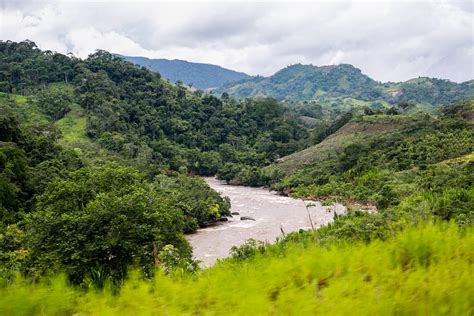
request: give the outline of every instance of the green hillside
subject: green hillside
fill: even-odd
[[[285,68],[269,77],[254,77],[226,84],[214,90],[215,94],[219,95],[225,92],[236,97],[246,97],[265,96],[273,97],[279,100],[293,100],[304,101],[314,100],[322,105],[329,106],[346,107],[351,99],[351,106],[367,105],[377,109],[387,104],[410,103],[417,105],[420,110],[429,111],[435,106],[450,104],[458,100],[471,99],[474,95],[473,80],[459,84],[446,80],[422,77],[398,83],[380,83],[363,74],[361,70],[351,65],[317,66],[296,64]]]
[[[277,167],[285,174],[292,174],[298,169],[316,162],[321,163],[327,160],[335,159],[340,154],[341,154],[346,146],[358,140],[365,140],[371,137],[381,137],[385,134],[410,128],[421,123],[426,124],[427,116],[420,114],[418,115],[399,115],[393,116],[381,115],[367,116],[354,119],[343,126],[334,133],[330,135],[320,143],[288,156],[283,157],[278,160]]]
[[[103,51],[98,51],[85,60],[81,60],[56,53],[52,54],[41,51],[31,42],[14,43],[2,42],[0,54],[5,69],[0,74],[0,91],[10,94],[28,96],[44,114],[50,117],[63,132],[63,137],[70,141],[91,142],[141,166],[145,170],[150,170],[150,164],[156,173],[164,169],[176,171],[183,170],[204,175],[211,175],[224,168],[225,163],[237,164],[244,168],[261,167],[279,157],[303,148],[306,144],[307,129],[302,127],[296,119],[284,112],[281,104],[271,99],[258,99],[239,102],[202,95],[199,91],[192,92],[180,85],[172,85],[158,74],[132,64]]]
[[[472,153],[474,149],[473,109],[474,103],[470,101],[447,107],[437,118],[428,114],[396,115],[375,115],[356,117],[319,143],[302,151],[282,158],[275,164],[266,168],[265,174],[267,174],[274,188],[287,194],[317,199],[342,200],[349,204],[356,202],[383,208],[392,205],[396,205],[406,196],[419,189],[421,184],[425,182],[428,174],[439,172],[437,163],[460,156],[464,167],[458,166],[461,170],[444,170],[448,173],[452,171],[455,179],[466,182],[461,186],[470,192],[473,178],[466,174],[466,178],[455,176],[456,172],[469,172],[472,168]]]
[[[313,100],[325,96],[356,95],[376,86],[376,82],[351,65],[324,66],[320,67],[309,65],[296,64],[285,68],[268,77],[255,77],[238,81],[238,82],[226,84],[214,91],[220,93],[226,92],[232,95],[241,97],[264,96],[271,96],[280,100],[288,99],[293,100]]]

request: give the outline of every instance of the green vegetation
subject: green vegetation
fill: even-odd
[[[322,98],[338,98],[346,107],[295,101],[278,102],[269,98],[235,100],[224,94],[221,99],[184,88],[181,84],[173,85],[146,69],[137,67],[101,50],[84,60],[40,50],[30,41],[18,43],[0,42],[0,189],[0,314],[296,314],[473,314],[473,283],[468,281],[472,267],[474,208],[474,101],[463,101],[420,114],[409,98],[392,107],[383,97],[375,106],[369,98],[379,98],[380,85],[348,65],[315,69],[313,80],[324,84],[314,90],[307,84],[304,92]],[[199,175],[216,175],[227,182],[259,186],[268,185],[284,194],[331,203],[338,200],[350,207],[347,216],[334,215],[334,222],[318,229],[285,234],[273,245],[253,240],[231,250],[232,257],[201,271],[183,234],[206,226],[229,214],[230,202],[211,189]],[[444,89],[422,106],[453,100],[450,82],[422,79],[408,82],[420,89],[407,89],[404,83],[385,86],[385,93],[394,95],[402,88],[420,104],[431,92],[423,88],[426,83]],[[284,88],[288,74],[304,80],[305,66],[289,67],[273,79]]]
[[[66,114],[65,117],[55,122],[55,124],[61,132],[62,136],[62,142],[69,143],[83,142],[87,142],[89,140],[86,136],[87,119],[84,115],[84,111],[79,105],[75,104],[71,104],[69,113]]]
[[[215,165],[209,165],[207,156],[217,156],[216,165],[221,161],[218,152],[200,154],[200,150],[175,143],[159,132],[153,141],[143,131],[145,127],[129,120],[135,110],[124,107],[129,105],[117,97],[129,86],[116,87],[101,68],[95,71],[105,80],[95,82],[100,86],[94,87],[94,73],[84,67],[84,62],[58,54],[39,51],[32,42],[15,43],[2,41],[0,53],[4,68],[1,74],[5,91],[0,96],[0,277],[8,280],[18,271],[33,279],[64,270],[72,283],[103,282],[111,278],[115,285],[125,280],[129,266],[137,267],[148,275],[156,264],[179,266],[192,270],[197,266],[191,259],[191,250],[183,235],[229,214],[229,203],[208,187],[202,179],[185,176],[177,173],[192,163],[179,156],[177,151],[195,159],[192,166],[204,172]],[[97,65],[100,60],[96,58],[90,67],[104,67],[112,73],[123,67],[136,75],[135,88],[142,85],[142,76],[163,88],[156,93],[168,93],[167,100],[176,106],[177,96],[172,93],[180,91],[185,99],[188,92],[179,87],[172,86],[149,72],[117,59],[115,65]],[[156,146],[168,147],[168,156],[154,159],[148,144]],[[120,149],[109,145],[104,140],[114,130],[110,142],[122,141]],[[177,161],[174,172],[162,161]],[[121,111],[128,114],[117,121],[113,114]],[[108,62],[112,62],[112,56],[101,52]],[[99,84],[110,84],[105,92]],[[194,100],[201,102],[200,97],[189,95]],[[79,77],[84,71],[90,78]],[[190,109],[197,104],[186,103]],[[97,108],[89,104],[93,99]],[[127,142],[128,138],[137,144]]]
[[[435,107],[452,103],[459,100],[466,100],[474,98],[474,89],[471,81],[459,84],[446,80],[431,78],[418,78],[399,83],[380,83],[373,80],[351,65],[346,64],[330,66],[318,66],[296,64],[285,68],[269,77],[252,77],[228,83],[214,90],[216,94],[226,93],[236,97],[251,97],[262,96],[273,97],[279,100],[315,101],[324,106],[345,110],[362,106],[368,106],[374,109],[379,109],[389,104],[408,103],[414,104],[419,110],[430,111]]]
[[[273,175],[273,187],[280,191],[295,195],[322,199],[354,201],[375,205],[380,208],[398,204],[401,198],[417,190],[426,188],[424,182],[439,171],[439,162],[467,155],[462,161],[442,171],[469,175],[472,171],[472,153],[474,149],[472,140],[474,136],[471,118],[468,113],[472,113],[473,102],[466,102],[451,107],[437,118],[426,115],[367,116],[354,119],[318,144],[294,155],[282,158],[278,164],[268,168],[266,173]],[[457,182],[452,185],[468,190],[473,181],[472,177],[456,177]]]
[[[331,95],[338,96],[342,94],[351,95],[357,93],[365,93],[365,90],[375,87],[377,83],[367,76],[362,74],[360,70],[350,65],[345,64],[336,66],[326,66],[320,67],[309,65],[296,64],[285,68],[279,71],[270,77],[253,77],[224,85],[215,91],[221,93],[226,92],[232,95],[243,97],[260,96],[271,96],[277,99],[282,100],[286,99],[293,100],[313,100],[318,97]]]
[[[48,120],[47,116],[43,113],[37,105],[25,96],[10,94],[0,92],[0,104],[9,106],[15,109],[15,111],[18,115],[19,119],[25,124],[31,125],[40,124],[47,124]]]
[[[105,149],[116,153],[126,160],[132,161],[146,171],[152,170],[155,174],[163,169],[182,170],[204,175],[213,175],[229,163],[249,167],[261,167],[280,157],[303,148],[306,144],[307,130],[299,125],[296,119],[284,113],[281,105],[273,99],[262,99],[239,102],[228,99],[220,99],[210,96],[202,97],[202,91],[190,91],[180,84],[173,85],[162,79],[159,74],[129,63],[104,51],[97,52],[84,61],[55,53],[41,51],[31,42],[14,43],[9,41],[0,43],[0,56],[4,69],[0,76],[0,91],[28,95],[31,102],[63,131],[63,142],[87,141],[85,136]]]
[[[215,314],[238,315],[246,314],[263,315],[320,315],[335,314],[340,315],[411,314],[470,315],[474,308],[474,302],[471,294],[474,289],[471,278],[474,237],[472,230],[462,232],[456,226],[439,224],[411,228],[391,239],[383,242],[339,244],[329,248],[311,244],[303,247],[296,243],[286,244],[284,249],[276,249],[246,261],[226,261],[194,276],[178,273],[168,276],[158,272],[152,280],[144,280],[136,275],[125,282],[119,294],[113,294],[108,289],[101,291],[87,291],[69,286],[60,277],[34,284],[19,279],[6,288],[0,288],[0,313],[19,315],[56,314],[115,315],[119,314],[168,315]]]
[[[58,263],[57,269],[64,268],[73,283],[80,284],[89,273],[99,271],[103,274],[116,280],[123,280],[126,275],[127,267],[137,261],[143,269],[148,270],[155,265],[159,251],[167,245],[172,245],[181,251],[181,256],[190,259],[190,250],[182,235],[184,221],[175,199],[170,195],[160,195],[144,177],[131,169],[112,164],[98,169],[83,168],[70,174],[68,178],[53,181],[42,195],[38,196],[35,211],[26,217],[25,224],[26,244],[30,252],[31,259],[35,261],[33,265],[35,270],[42,269],[46,272],[56,270],[52,263]]]

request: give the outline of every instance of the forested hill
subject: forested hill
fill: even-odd
[[[156,73],[100,50],[83,60],[49,51],[42,51],[31,41],[20,42],[0,41],[0,281],[21,267],[24,274],[40,276],[47,272],[64,271],[73,283],[80,283],[96,272],[116,280],[124,278],[129,264],[150,270],[163,254],[171,253],[188,269],[197,266],[191,259],[191,250],[182,233],[194,231],[230,214],[228,201],[211,189],[199,175],[213,175],[218,172],[238,170],[242,178],[251,182],[261,167],[280,157],[305,147],[308,131],[284,111],[282,105],[273,99],[246,100],[241,102],[202,95],[200,90],[192,91],[179,84],[173,85]]]
[[[182,86],[171,84],[161,78],[159,74],[125,61],[105,51],[99,51],[82,60],[47,51],[41,51],[31,42],[2,42],[0,46],[0,56],[3,67],[0,77],[0,92],[29,96],[31,101],[39,101],[38,106],[55,121],[70,112],[71,104],[76,104],[86,120],[84,135],[107,150],[118,153],[127,159],[135,160],[146,165],[177,170],[181,168],[197,174],[214,174],[228,162],[252,166],[261,165],[302,148],[306,130],[299,127],[296,120],[284,114],[282,106],[272,99],[251,100],[240,102],[228,99],[219,99],[212,96],[202,96],[202,91],[191,92]],[[51,90],[50,85],[60,83],[69,87]]]
[[[198,89],[205,89],[218,87],[224,84],[250,77],[247,74],[224,68],[216,65],[201,63],[196,63],[183,60],[151,59],[144,57],[140,57],[124,56],[116,54],[116,56],[122,57],[125,60],[144,67],[153,71],[158,72],[165,78],[174,83],[180,81],[187,85],[191,85]]]
[[[474,81],[470,81],[458,84],[447,80],[421,77],[398,83],[381,83],[372,79],[353,66],[346,64],[319,67],[311,65],[296,64],[285,68],[269,77],[253,77],[226,84],[213,91],[217,94],[227,93],[233,96],[240,97],[270,96],[280,100],[316,100],[323,104],[339,104],[343,98],[352,98],[362,102],[373,102],[377,101],[382,104],[387,102],[393,104],[404,102],[435,105],[448,104],[461,99],[468,99],[474,96]]]

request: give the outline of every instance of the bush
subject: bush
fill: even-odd
[[[222,197],[207,185],[203,178],[199,177],[191,177],[179,174],[168,176],[160,175],[155,178],[155,188],[163,198],[167,197],[175,201],[175,207],[181,210],[185,218],[184,232],[192,232],[201,227],[205,227],[221,217],[230,215],[230,201],[226,198]]]
[[[257,240],[253,239],[249,239],[245,241],[245,243],[239,246],[234,246],[231,248],[229,253],[231,254],[232,258],[238,261],[245,260],[252,258],[257,254],[260,253],[260,254],[264,254],[266,250],[265,245],[262,241]]]

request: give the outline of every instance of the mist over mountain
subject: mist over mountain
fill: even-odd
[[[247,74],[224,68],[220,66],[210,64],[189,62],[189,61],[173,59],[174,60],[162,59],[151,59],[144,57],[123,56],[117,54],[115,55],[121,57],[125,60],[147,68],[153,71],[158,72],[165,78],[168,79],[174,83],[180,81],[187,85],[191,85],[196,88],[201,89],[215,88],[224,84],[250,77]]]

